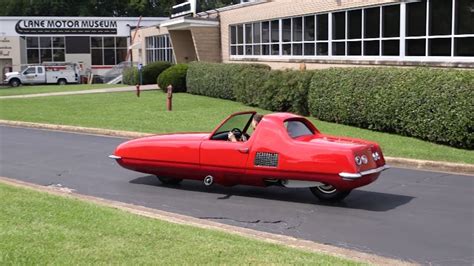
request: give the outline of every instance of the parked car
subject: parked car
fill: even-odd
[[[119,145],[110,157],[114,159],[123,167],[135,171],[156,175],[162,183],[172,185],[180,183],[184,179],[202,180],[207,187],[215,183],[230,186],[239,184],[264,187],[274,185],[292,188],[309,188],[314,195],[323,201],[335,201],[342,200],[354,189],[374,182],[383,170],[387,169],[381,148],[377,143],[353,138],[331,136],[323,134],[306,118],[288,113],[277,113],[265,115],[254,131],[250,125],[255,112],[241,112],[229,116],[212,133],[182,133],[159,135],[131,140]],[[245,135],[248,141],[228,142],[229,131],[239,138]]]
[[[8,84],[13,87],[17,87],[23,84],[54,84],[65,85],[69,83],[79,83],[79,67],[75,64],[65,64],[63,65],[32,65],[28,66],[20,72],[11,72],[5,73],[5,78],[4,83]]]

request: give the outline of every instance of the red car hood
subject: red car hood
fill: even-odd
[[[209,137],[209,133],[172,133],[174,134],[169,134],[155,135],[153,136],[136,139],[136,140],[143,141],[170,141],[170,140],[174,141],[181,140],[190,141],[194,140],[199,141],[205,139]]]

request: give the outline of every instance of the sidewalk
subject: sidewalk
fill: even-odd
[[[127,87],[110,88],[96,89],[87,90],[73,91],[60,92],[42,93],[34,94],[18,95],[4,96],[0,96],[0,99],[4,99],[27,98],[42,97],[53,96],[72,95],[87,94],[102,93],[119,92],[134,91],[136,90],[135,86],[129,86]],[[140,90],[143,91],[154,90],[158,90],[157,84],[150,84],[148,85],[144,85],[140,86]]]

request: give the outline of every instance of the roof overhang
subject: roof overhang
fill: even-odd
[[[217,27],[219,26],[219,22],[218,20],[210,19],[194,18],[190,17],[181,17],[177,18],[171,19],[170,20],[160,23],[159,27],[165,27],[169,30],[185,30],[198,27]]]

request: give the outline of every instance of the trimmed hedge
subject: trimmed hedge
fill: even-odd
[[[309,71],[289,71],[269,70],[267,66],[242,64],[222,64],[194,62],[189,65],[187,80],[188,92],[213,97],[238,101],[251,106],[255,106],[272,111],[287,111],[305,115],[310,114],[318,119],[380,131],[415,137],[429,141],[461,148],[474,149],[474,71],[424,68],[339,68]]]
[[[321,70],[312,78],[309,94],[309,109],[312,116],[322,120],[408,136],[461,148],[474,149],[474,71],[418,68],[341,68]]]
[[[124,69],[122,73],[122,83],[125,84],[130,85],[134,85],[138,84],[139,75],[138,70],[137,68],[133,67],[129,67],[125,69]]]
[[[158,76],[157,81],[158,85],[165,93],[169,84],[173,86],[173,92],[186,92],[186,76],[188,68],[187,64],[177,64],[165,70]]]
[[[143,84],[155,84],[159,75],[165,70],[173,65],[170,62],[158,61],[156,62],[150,63],[143,67],[142,72],[142,80]]]

